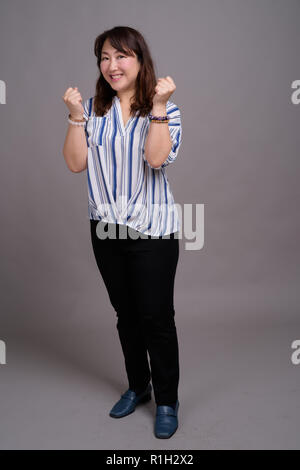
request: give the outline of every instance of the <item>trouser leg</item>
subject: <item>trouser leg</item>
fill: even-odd
[[[153,386],[156,405],[172,405],[178,398],[179,372],[179,351],[177,334],[175,322],[175,313],[173,301],[175,276],[179,253],[179,246],[178,239],[148,240],[139,239],[132,245],[128,256],[129,270],[129,290],[133,300],[132,307],[139,317],[145,345],[149,353]]]
[[[93,250],[99,270],[105,285],[112,305],[117,315],[117,328],[124,358],[129,387],[137,393],[144,390],[150,381],[151,375],[147,353],[147,348],[139,324],[139,320],[135,313],[130,307],[130,295],[127,283],[128,279],[127,264],[128,260],[125,258],[126,244],[127,240],[109,239],[98,239],[96,232],[97,221],[91,221],[91,235]]]
[[[139,326],[139,321],[134,317],[133,313],[122,312],[118,312],[118,317],[117,328],[124,357],[126,370],[130,389],[135,391],[138,394],[145,390],[151,378],[151,373],[148,360],[147,349],[144,338]]]
[[[176,327],[174,320],[175,312],[163,311],[165,312],[156,312],[152,315],[144,316],[144,336],[147,347],[149,353],[152,376],[152,380],[156,403],[158,405],[170,405],[175,403],[178,398],[179,372],[179,351]]]

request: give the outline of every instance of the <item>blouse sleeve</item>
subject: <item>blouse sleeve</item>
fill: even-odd
[[[83,104],[84,113],[83,115],[84,119],[88,120],[90,115],[91,115],[92,103],[92,97],[84,101]]]
[[[167,114],[169,118],[169,122],[168,125],[172,142],[172,147],[170,152],[167,158],[160,167],[152,167],[146,159],[143,150],[143,157],[147,164],[152,168],[157,169],[161,169],[174,162],[177,156],[183,139],[182,136],[181,113],[177,105],[168,100],[166,108]],[[159,125],[166,125],[164,124],[156,124]]]

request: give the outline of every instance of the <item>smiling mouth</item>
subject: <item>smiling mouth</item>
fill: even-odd
[[[123,74],[120,74],[116,75],[112,76],[114,75],[110,75],[110,78],[114,81],[116,81],[120,79],[121,77],[122,79]]]

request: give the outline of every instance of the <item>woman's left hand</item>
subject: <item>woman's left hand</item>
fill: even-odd
[[[168,77],[158,79],[157,84],[155,88],[155,92],[156,92],[153,98],[153,105],[156,105],[161,104],[165,105],[169,99],[169,98],[176,88],[175,84],[173,80],[170,76],[166,76]]]

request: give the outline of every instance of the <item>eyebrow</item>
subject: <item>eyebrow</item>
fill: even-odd
[[[100,54],[105,54],[109,55],[109,53],[105,51],[101,51],[103,52]],[[121,53],[124,54],[124,53],[120,51],[116,51],[115,54],[117,53]]]

